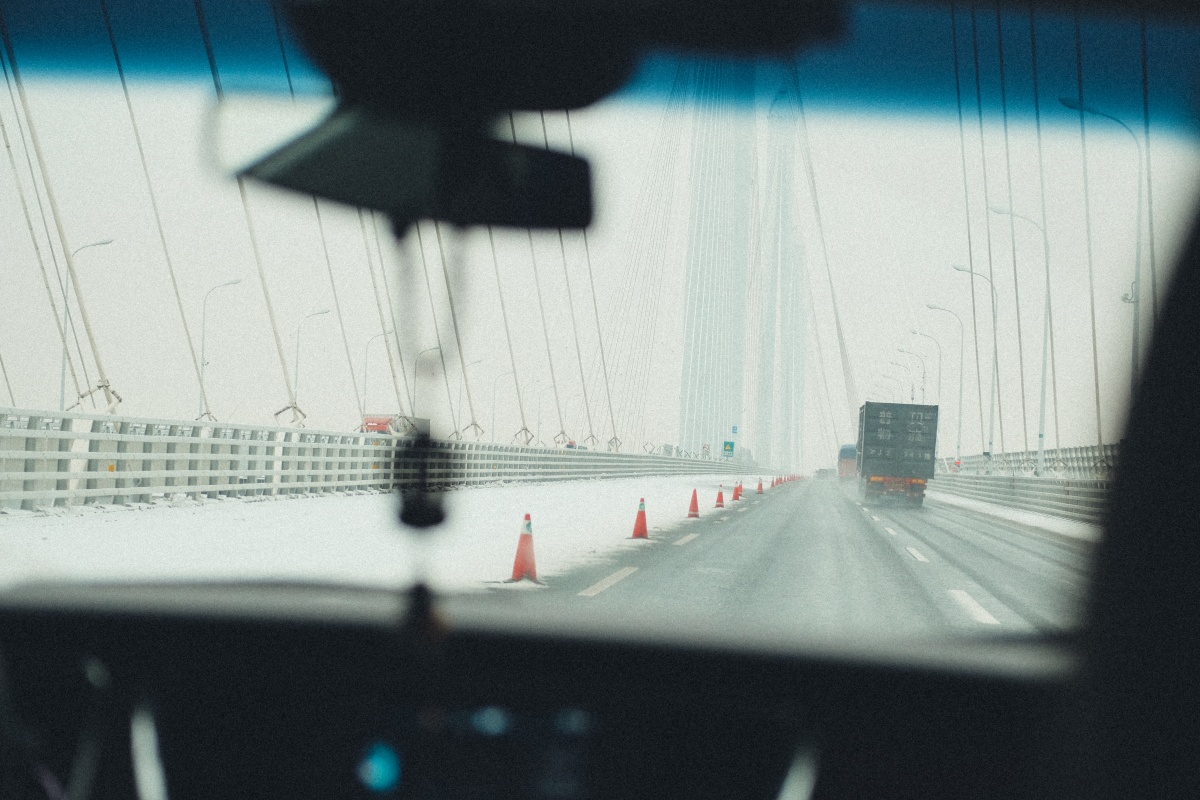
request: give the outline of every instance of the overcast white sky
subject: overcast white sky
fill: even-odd
[[[981,438],[968,280],[949,266],[968,262],[959,131],[955,116],[902,116],[809,107],[808,131],[828,250],[859,395],[887,399],[871,388],[915,327],[936,337],[944,350],[942,453],[952,454],[958,380],[958,338],[953,319],[924,310],[929,301],[959,311],[967,327],[963,452],[980,452]],[[29,81],[27,88],[71,248],[109,237],[114,243],[80,252],[76,264],[99,347],[124,415],[195,419],[198,395],[121,92],[115,79],[110,83]],[[616,406],[634,389],[621,376],[650,361],[639,426],[627,414],[617,434],[632,447],[676,441],[682,349],[684,257],[689,230],[692,106],[664,128],[662,106],[624,99],[572,114],[577,149],[593,161],[598,215],[588,241]],[[202,296],[211,286],[239,277],[242,283],[213,293],[207,317],[207,383],[212,411],[222,421],[267,424],[288,403],[235,183],[203,160],[201,134],[213,93],[201,84],[132,83],[134,107],[191,329],[199,347]],[[1057,107],[1047,110],[1043,139],[1062,445],[1093,444],[1096,430],[1078,116]],[[1128,394],[1131,307],[1120,300],[1132,277],[1138,159],[1127,132],[1102,122],[1088,123],[1088,149],[1102,421],[1105,441],[1117,439]],[[8,163],[0,165],[0,346],[18,408],[53,409],[58,407],[60,346]],[[442,231],[455,262],[450,272],[476,421],[507,442],[519,424],[487,233]],[[298,325],[312,311],[335,306],[310,199],[251,184],[250,206],[290,370]],[[802,239],[824,364],[809,344],[805,407],[805,469],[828,465],[851,429],[811,198],[797,149],[793,234]],[[394,411],[396,402],[381,340],[371,345],[369,374],[362,376],[365,343],[381,329],[357,215],[352,209],[321,203],[333,271],[359,390],[366,384],[368,411]],[[965,132],[975,268],[989,270],[985,225],[990,221],[992,266],[999,295],[1001,394],[1006,449],[1024,449],[1009,220],[985,211],[979,128],[972,118]],[[540,400],[542,437],[548,441],[558,429],[526,233],[496,231],[496,248],[529,428],[536,428]],[[358,414],[335,312],[304,322],[298,394],[310,428],[346,430],[356,427]],[[1198,155],[1195,141],[1165,130],[1152,141],[1155,242],[1160,291],[1194,206]],[[559,241],[554,233],[534,235],[552,355],[567,432],[580,441],[587,435]],[[415,235],[396,249],[380,217],[384,264],[401,328],[401,349],[410,387],[416,353],[436,343]],[[1042,242],[1035,227],[1015,221],[1029,446],[1036,446],[1043,287]],[[452,400],[463,424],[469,421],[433,226],[421,228]],[[1037,143],[1032,125],[1022,119],[1009,127],[1013,209],[1040,220]],[[567,232],[564,243],[585,372],[593,374],[598,338],[581,236]],[[436,352],[424,355],[418,376],[417,415],[432,417],[435,435],[454,430]],[[1008,206],[1004,132],[997,116],[988,118],[984,133],[991,204]],[[765,112],[730,109],[731,123],[757,127],[757,196],[768,204],[770,136]],[[631,241],[630,233],[653,212],[651,202],[669,202],[667,240]],[[0,105],[26,192],[32,186],[6,91]],[[667,182],[657,181],[655,142],[660,135],[677,136]],[[598,437],[609,437],[604,394],[595,383],[588,393]],[[986,288],[979,290],[980,355],[986,365],[991,353]],[[929,357],[928,401],[937,400],[937,356],[927,339],[914,346]],[[550,143],[566,149],[564,117],[548,113]],[[1144,317],[1150,310],[1149,244],[1143,247]],[[520,139],[541,141],[536,117],[521,120]],[[824,368],[835,407],[828,407],[819,371]],[[652,275],[640,264],[662,264],[661,283]],[[762,94],[775,93],[766,74]]]

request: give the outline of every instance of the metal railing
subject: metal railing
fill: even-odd
[[[1044,455],[1048,478],[1106,480],[1112,478],[1118,462],[1118,444],[1108,444],[1101,447],[1096,446],[1076,447],[1045,450]],[[977,455],[963,457],[957,474],[970,475],[993,475],[1019,477],[1032,477],[1037,469],[1037,451],[1011,453],[996,453],[991,456]],[[954,472],[952,459],[938,459],[938,474],[945,474]]]
[[[1004,506],[1097,524],[1102,522],[1110,484],[1108,480],[1057,479],[988,475],[946,474],[939,474],[928,485],[929,490],[946,492],[958,496]]]
[[[192,421],[186,422],[64,412],[0,409],[0,508],[32,509],[50,506],[141,503],[179,495],[198,498],[394,490],[414,483],[417,477],[417,460],[406,457],[416,440],[382,433],[351,433]],[[747,472],[755,467],[742,462],[454,441],[432,441],[426,462],[428,482],[443,487],[514,481],[550,481],[582,478],[731,473]]]

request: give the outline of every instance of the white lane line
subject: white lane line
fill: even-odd
[[[919,551],[913,547],[910,546],[905,548],[910,554],[913,558],[921,562],[926,562],[930,561]]]
[[[897,534],[895,530],[889,527],[884,527],[884,530],[889,534],[893,536],[896,536]]]
[[[880,518],[874,515],[871,515],[871,519],[875,521],[880,521]]]
[[[739,512],[745,511],[747,507],[745,506],[740,506],[735,509],[738,513]]]
[[[966,591],[957,589],[949,590],[951,596],[971,618],[982,624],[999,625],[999,621]]]
[[[584,590],[578,593],[579,596],[590,597],[597,595],[619,582],[633,573],[637,571],[638,567],[625,567],[601,580]]]
[[[684,545],[697,538],[700,534],[696,533],[691,533],[676,540],[673,544],[677,546]]]

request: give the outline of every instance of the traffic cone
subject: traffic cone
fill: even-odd
[[[762,494],[763,492],[763,487],[761,479],[760,479],[757,484],[756,494]]]
[[[700,516],[698,505],[698,499],[697,492],[694,488],[692,495],[688,514],[688,518],[699,518]]]
[[[735,486],[732,499],[735,501],[740,501],[742,488],[740,483]]]
[[[509,582],[516,582],[527,578],[535,583],[539,583],[536,570],[530,513],[524,516],[523,526],[520,535],[512,572],[512,576]]]
[[[722,484],[719,488],[718,494],[716,499],[715,508],[724,508],[723,486]]]
[[[644,497],[639,500],[639,508],[636,517],[633,532],[631,538],[638,539],[644,539],[648,538],[645,504]]]

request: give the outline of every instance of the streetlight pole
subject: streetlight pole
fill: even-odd
[[[329,309],[325,308],[310,313],[303,317],[297,326],[296,335],[296,349],[294,361],[294,384],[293,399],[298,407],[299,369],[299,360],[301,336],[301,329],[305,320],[309,318],[329,313]]]
[[[1044,451],[1047,386],[1047,372],[1049,353],[1051,308],[1050,279],[1050,250],[1048,236],[1043,226],[1031,218],[1008,209],[997,207],[988,207],[991,212],[1024,220],[1038,229],[1042,237],[1044,262],[1046,282],[1044,295],[1043,344],[1039,409],[1038,450],[1035,474],[1041,477],[1045,472],[1045,460]],[[1055,416],[1057,432],[1057,404]]]
[[[1059,102],[1068,109],[1105,118],[1121,126],[1131,137],[1136,147],[1138,155],[1138,174],[1134,274],[1130,293],[1122,297],[1123,301],[1133,306],[1133,315],[1131,357],[1131,406],[1136,393],[1136,385],[1140,369],[1139,358],[1140,310],[1140,267],[1142,226],[1141,222],[1143,202],[1144,155],[1141,141],[1126,122],[1114,116],[1073,98],[1060,96]]]
[[[937,350],[938,356],[938,364],[937,401],[940,406],[941,395],[942,375],[943,374],[942,367],[943,363],[942,356],[942,350],[939,342],[932,336],[914,329],[910,331],[914,335],[928,339],[933,342]]]
[[[417,409],[416,405],[417,397],[417,390],[419,386],[419,376],[418,369],[420,357],[426,353],[436,351],[440,351],[440,346],[434,346],[420,351],[415,358],[413,367],[414,371],[413,396],[413,412],[414,420],[417,416]]]
[[[67,269],[63,289],[64,317],[63,331],[64,335],[63,348],[60,369],[60,410],[65,411],[65,385],[66,363],[69,356],[66,339],[66,333],[71,324],[70,311],[68,300],[68,294],[70,287],[71,271]],[[111,244],[113,239],[107,238],[89,243],[79,247],[72,251],[71,255],[72,259],[81,251],[87,248]]]
[[[364,351],[363,388],[363,401],[364,409],[369,408],[368,381],[368,364],[369,350],[370,346],[375,340],[393,333],[393,329],[388,329],[369,338],[365,346]],[[402,409],[397,410],[402,414]]]
[[[202,315],[200,361],[200,391],[198,419],[211,418],[211,412],[207,405],[206,389],[204,383],[206,360],[205,356],[206,316],[207,303],[211,294],[218,289],[238,284],[242,281],[239,277],[211,287],[205,294],[202,303]]]
[[[898,361],[891,361],[890,364],[901,368],[906,371],[910,385],[910,402],[915,402],[915,379],[912,374],[911,366]]]
[[[964,368],[964,330],[961,318],[953,311],[929,302],[926,307],[931,310],[940,311],[951,314],[955,318],[959,328],[960,354],[959,377],[958,420],[956,442],[956,466],[961,464],[962,409],[963,404]]]
[[[913,356],[918,359],[921,366],[922,396],[922,404],[926,403],[926,365],[923,357],[912,350],[907,348],[898,348],[898,352]]]
[[[985,455],[989,468],[994,450],[995,406],[998,378],[998,352],[996,330],[998,311],[998,302],[995,288],[990,278],[961,265],[952,265],[953,269],[987,281],[991,291],[992,303],[993,355],[989,384],[989,394],[988,451]]]
[[[493,381],[491,424],[492,435],[491,433],[491,441],[495,444],[495,432],[496,428],[495,424],[496,398],[497,388],[499,379],[514,375],[514,372],[511,370],[506,373],[497,376]]]

